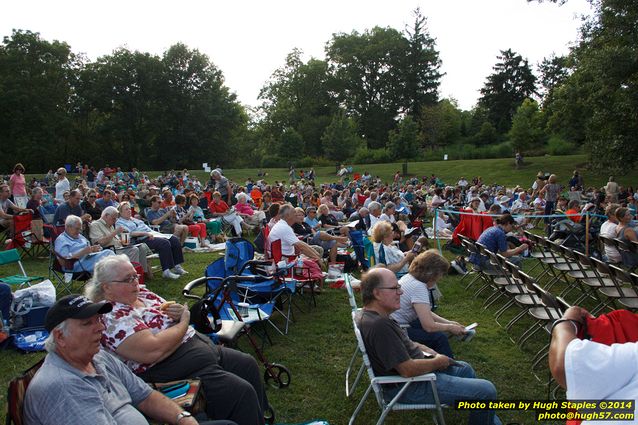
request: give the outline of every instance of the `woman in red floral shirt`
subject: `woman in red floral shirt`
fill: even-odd
[[[109,256],[110,261],[101,261],[96,264],[93,276],[86,289],[86,295],[94,301],[105,300],[114,304],[111,313],[103,315],[105,330],[101,341],[104,348],[115,354],[137,374],[148,382],[164,382],[197,377],[201,379],[207,402],[206,412],[210,419],[229,419],[241,424],[264,424],[263,411],[268,406],[258,366],[252,357],[238,351],[212,344],[209,338],[198,333],[189,326],[190,313],[186,306],[169,302],[138,284],[138,275],[126,255]]]

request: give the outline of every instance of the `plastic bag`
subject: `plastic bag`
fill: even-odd
[[[52,306],[56,300],[56,291],[55,287],[49,279],[26,288],[17,290],[14,294],[14,299],[12,305],[12,311],[17,315],[22,315],[28,313],[32,308],[45,306],[48,307]]]

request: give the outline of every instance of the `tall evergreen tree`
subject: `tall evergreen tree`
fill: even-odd
[[[536,93],[536,78],[533,74],[528,61],[518,54],[509,49],[501,52],[501,56],[497,56],[498,62],[493,68],[494,72],[488,77],[484,87],[480,90],[481,96],[479,104],[487,109],[487,117],[499,133],[503,134],[510,129],[512,117],[525,98],[530,97]]]

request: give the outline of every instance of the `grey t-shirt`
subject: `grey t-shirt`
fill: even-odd
[[[399,281],[399,283],[403,292],[400,299],[401,306],[400,309],[391,314],[391,318],[401,324],[408,324],[417,319],[417,314],[413,307],[413,304],[431,304],[429,293],[425,283],[418,280],[410,274],[405,274]]]
[[[97,373],[93,375],[86,374],[70,365],[55,353],[48,353],[44,363],[28,387],[25,398],[24,413],[27,425],[55,425],[63,423],[67,425],[83,425],[87,423],[101,425],[148,425],[148,421],[135,407],[149,396],[153,390],[143,381],[135,375],[120,361],[105,351],[100,351],[93,357],[93,364]]]
[[[371,363],[375,374],[380,376],[387,375],[397,375],[396,366],[410,359],[424,359],[423,352],[408,337],[395,321],[381,316],[374,311],[362,310],[358,312],[356,319],[357,325],[360,331]]]

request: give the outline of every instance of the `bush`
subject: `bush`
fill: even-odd
[[[314,159],[309,156],[306,156],[298,160],[294,161],[295,167],[300,168],[309,168],[315,166],[316,162]]]
[[[261,160],[261,168],[278,168],[283,167],[287,168],[287,161],[279,156],[273,155],[264,155]]]
[[[491,158],[505,158],[512,157],[513,151],[511,144],[508,141],[503,143],[487,145],[478,147],[472,144],[457,144],[438,149],[425,151],[419,158],[424,161],[438,161],[443,160],[444,155],[448,154],[448,160],[488,159]]]
[[[356,153],[354,157],[352,162],[356,164],[362,164],[385,163],[392,162],[389,152],[383,148],[375,149],[359,148]]]
[[[577,147],[572,143],[563,139],[559,136],[554,135],[550,137],[547,146],[547,152],[552,155],[571,155],[577,152]]]

